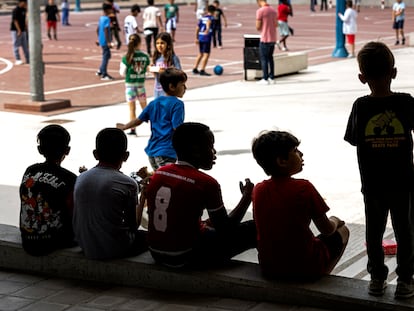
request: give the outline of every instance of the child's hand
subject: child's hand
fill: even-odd
[[[344,221],[335,216],[330,216],[329,219],[334,222],[336,223],[337,228],[342,227],[345,223]]]
[[[125,124],[120,123],[116,123],[116,128],[123,130],[125,130]]]
[[[251,196],[252,190],[253,192],[254,185],[250,180],[249,178],[246,178],[245,181],[246,182],[243,186],[243,184],[240,180],[239,185],[240,189],[242,194],[245,195]]]

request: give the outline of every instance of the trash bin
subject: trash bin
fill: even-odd
[[[247,70],[251,69],[256,70],[260,70],[261,68],[260,55],[259,49],[260,41],[260,35],[253,35],[245,34],[244,37],[244,79],[247,80]]]

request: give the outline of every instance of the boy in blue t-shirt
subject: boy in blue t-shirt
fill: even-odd
[[[111,45],[112,41],[111,39],[110,20],[109,15],[112,11],[112,5],[108,4],[109,3],[104,3],[102,7],[104,14],[100,18],[98,23],[97,32],[98,40],[96,44],[102,47],[102,61],[99,69],[96,73],[96,75],[101,77],[101,80],[114,80],[107,72],[107,68],[109,60],[111,57],[111,53],[110,48],[113,46]]]
[[[202,17],[202,18],[198,20],[198,24],[196,30],[196,42],[199,46],[199,53],[196,60],[193,70],[193,74],[199,74],[203,76],[208,76],[212,75],[208,73],[205,70],[209,58],[211,47],[211,42],[213,30],[213,22],[214,18],[215,6],[209,4],[207,14]],[[201,61],[201,69],[199,72],[198,67]]]
[[[145,149],[152,167],[155,170],[164,165],[171,163],[175,163],[177,156],[172,144],[172,135],[175,129],[184,122],[184,103],[179,99],[184,95],[186,88],[187,75],[181,70],[172,67],[167,69],[160,74],[160,82],[167,95],[158,97],[149,103],[143,110],[137,119],[129,121],[127,124],[117,123],[117,128],[124,130],[137,127],[143,123],[150,121],[151,125],[151,136]]]

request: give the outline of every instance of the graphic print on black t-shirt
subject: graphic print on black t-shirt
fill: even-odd
[[[365,143],[369,144],[373,148],[398,148],[402,140],[406,139],[404,135],[404,128],[401,122],[397,119],[396,114],[391,110],[387,110],[382,113],[376,115],[371,118],[367,123],[365,129]]]

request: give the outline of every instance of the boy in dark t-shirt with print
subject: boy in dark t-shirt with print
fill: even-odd
[[[59,248],[75,246],[72,225],[73,199],[73,191],[76,178],[75,174],[61,167],[61,163],[70,150],[69,143],[70,139],[70,135],[64,128],[59,125],[49,125],[42,129],[37,136],[39,145],[38,150],[47,160],[43,163],[33,164],[27,168],[23,176],[20,188],[21,209],[20,210],[20,228],[24,250],[30,254],[38,256],[47,254]]]
[[[396,76],[395,60],[391,50],[384,44],[380,42],[368,42],[358,54],[358,60],[360,72],[359,79],[363,84],[368,84],[371,94],[357,99],[354,103],[349,118],[344,139],[352,145],[357,147],[357,154],[365,206],[366,228],[366,239],[368,260],[367,269],[371,276],[371,280],[368,288],[369,294],[379,296],[384,294],[387,284],[388,268],[384,263],[384,254],[382,246],[382,241],[389,212],[391,215],[393,228],[397,242],[397,267],[396,272],[398,276],[395,298],[408,298],[414,296],[414,286],[412,277],[414,272],[414,176],[412,132],[414,128],[414,98],[408,94],[391,92],[391,82]]]

